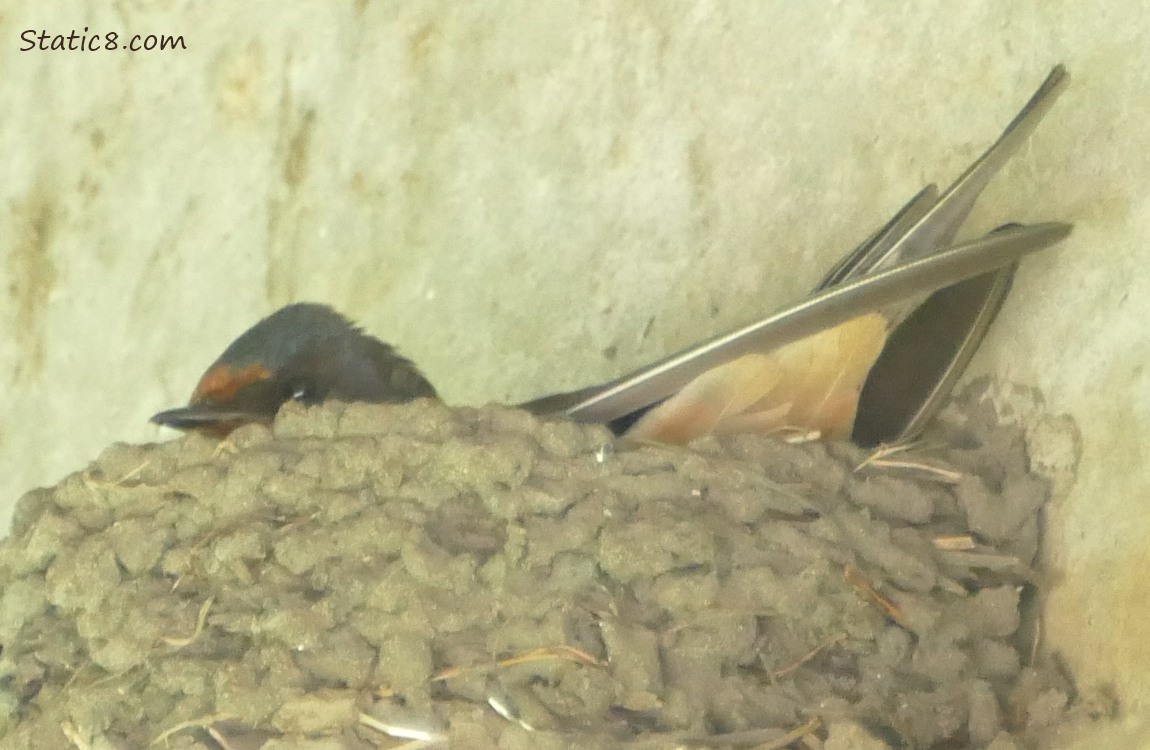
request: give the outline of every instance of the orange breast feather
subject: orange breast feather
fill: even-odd
[[[891,324],[883,313],[870,313],[769,352],[749,354],[703,373],[676,394],[648,412],[625,434],[629,440],[685,443],[710,433],[762,432],[767,433],[789,429],[816,430],[823,439],[848,439],[853,425],[859,394],[870,370],[882,350]]]

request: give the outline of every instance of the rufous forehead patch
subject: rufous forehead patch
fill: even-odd
[[[235,368],[229,365],[220,365],[209,370],[200,380],[191,397],[191,404],[208,402],[217,403],[225,403],[233,399],[238,391],[249,384],[270,378],[273,372],[258,363],[241,368]]]

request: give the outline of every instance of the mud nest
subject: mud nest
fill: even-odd
[[[1022,430],[997,423],[993,407],[974,390],[940,420],[928,442],[946,449],[895,454],[859,467],[869,455],[853,447],[748,436],[705,440],[689,448],[619,447],[604,428],[538,419],[509,408],[451,409],[428,401],[403,406],[347,405],[285,409],[273,427],[247,426],[223,443],[193,436],[162,444],[112,446],[85,471],[21,499],[11,535],[0,547],[0,745],[6,748],[93,748],[362,748],[441,745],[456,748],[741,747],[1031,747],[1060,720],[1075,691],[1062,672],[1033,663],[1035,565],[1048,483],[1030,472]]]

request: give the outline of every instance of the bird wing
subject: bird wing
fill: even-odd
[[[765,352],[860,316],[862,310],[874,310],[928,293],[1001,266],[1060,241],[1072,231],[1069,224],[1050,222],[1034,225],[1013,227],[957,246],[923,259],[903,263],[811,296],[801,302],[730,333],[706,341],[608,383],[574,392],[550,396],[522,405],[538,413],[562,413],[574,419],[589,422],[609,422],[666,399],[707,370],[748,354]]]
[[[1008,227],[975,241],[949,247],[985,185],[1028,136],[1065,86],[1066,70],[1058,65],[994,144],[940,198],[932,185],[924,189],[878,232],[842,260],[808,299],[728,334],[710,340],[606,384],[524,404],[537,413],[561,413],[582,421],[610,422],[649,408],[632,428],[631,437],[692,436],[763,422],[788,421],[813,412],[829,437],[851,432],[856,406],[838,406],[852,393],[855,401],[887,340],[891,321],[880,328],[872,315],[893,305],[913,303],[934,292],[981,276],[989,280],[958,287],[960,293],[928,300],[930,314],[947,332],[939,349],[952,355],[925,380],[948,386],[965,365],[1006,293],[1012,264],[1025,255],[1056,243],[1070,232],[1069,225],[1057,223]],[[949,312],[972,308],[977,313],[950,326]],[[913,403],[901,407],[915,419],[925,413]],[[940,389],[934,386],[923,398],[936,403]],[[788,346],[815,334],[821,334],[807,346]],[[812,369],[791,373],[796,362],[807,362]],[[822,420],[832,413],[840,415],[838,422]],[[923,345],[912,337],[907,350]]]

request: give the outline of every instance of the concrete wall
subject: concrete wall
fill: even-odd
[[[975,370],[1040,387],[1052,412],[1071,412],[1081,428],[1083,453],[1074,490],[1056,507],[1051,552],[1062,580],[1047,607],[1050,636],[1089,686],[1112,681],[1134,719],[1116,732],[1136,732],[1150,707],[1150,638],[1146,638],[1150,465],[1150,336],[1146,332],[1150,222],[1150,18],[1129,3],[874,2],[610,2],[390,3],[379,0],[222,4],[8,0],[0,8],[0,248],[8,292],[0,297],[0,497],[5,510],[24,488],[57,480],[113,441],[170,438],[145,423],[151,413],[183,402],[204,367],[239,331],[286,301],[329,301],[416,360],[451,402],[466,403],[523,398],[608,377],[796,298],[837,258],[927,181],[948,182],[993,139],[1054,63],[1064,61],[1074,75],[1070,89],[973,218],[972,233],[1008,220],[1072,219],[1076,233],[1062,248],[1028,261]],[[25,29],[66,34],[182,34],[186,51],[20,51]]]

